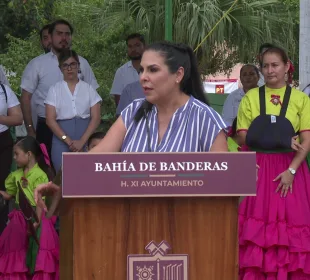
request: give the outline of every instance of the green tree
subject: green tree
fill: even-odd
[[[300,5],[300,1],[298,0],[282,0],[284,5],[285,5],[287,12],[291,15],[293,22],[293,39],[294,45],[289,51],[289,56],[293,63],[295,68],[294,76],[293,76],[295,83],[297,87],[299,83],[299,35],[300,24],[299,26],[300,20],[300,10],[299,12]]]
[[[115,106],[109,94],[115,71],[121,65],[127,61],[125,40],[126,36],[132,32],[141,32],[145,34],[149,42],[164,39],[164,0],[60,0],[28,0],[20,7],[22,0],[12,0],[10,6],[16,10],[16,18],[21,17],[24,13],[24,18],[31,22],[31,31],[26,39],[10,35],[6,36],[9,46],[6,53],[0,55],[0,61],[11,74],[9,78],[14,90],[18,93],[22,73],[29,60],[42,53],[39,43],[37,31],[42,24],[58,18],[64,18],[73,24],[75,30],[73,36],[73,49],[88,60],[100,85],[99,92],[103,99],[102,112],[102,119],[106,121],[107,126],[114,120]],[[240,0],[229,14],[224,18],[202,46],[197,53],[202,74],[228,70],[237,62],[243,62],[254,61],[258,47],[263,42],[270,41],[281,45],[290,50],[294,50],[293,21],[288,8],[277,0]],[[174,40],[187,43],[195,48],[208,33],[234,2],[230,0],[175,0],[173,5],[174,15],[173,22]]]
[[[40,29],[41,26],[52,19],[53,6],[56,0],[9,0],[8,6],[14,13],[15,17],[22,23],[27,22],[29,29]]]
[[[33,30],[39,30],[43,24],[51,20],[51,13],[53,9],[53,5],[56,0],[1,0],[0,3],[0,53],[6,50],[9,42],[7,38],[7,34],[20,38],[24,39],[28,37]]]
[[[8,74],[8,78],[10,82],[12,88],[19,96],[20,92],[20,83],[22,74],[28,62],[33,58],[41,54],[42,52],[41,46],[40,46],[37,33],[31,33],[29,37],[25,39],[21,39],[8,34],[6,37],[8,41],[8,45],[7,52],[3,54],[0,54],[0,59],[1,63],[5,68]]]
[[[254,60],[260,44],[267,41],[272,41],[290,50],[294,48],[293,25],[292,18],[280,0],[239,0],[230,13],[224,18],[202,46],[198,53],[202,73],[207,74],[226,70],[238,62],[248,62]],[[187,43],[194,48],[200,43],[235,1],[231,0],[173,0],[173,40]],[[118,22],[123,18],[133,18],[135,24],[133,28],[145,30],[149,42],[160,40],[164,39],[165,10],[165,0],[105,0],[100,8],[101,12],[96,11],[98,27],[104,30]]]
[[[91,66],[95,74],[100,87],[98,90],[103,99],[102,108],[102,119],[104,123],[103,129],[106,130],[115,118],[115,104],[109,94],[115,71],[118,67],[127,61],[125,39],[128,34],[134,31],[131,27],[133,23],[131,19],[123,20],[114,26],[103,31],[98,30],[93,15],[94,10],[100,5],[100,1],[90,0],[85,4],[85,1],[54,1],[51,20],[64,18],[70,22],[74,26],[73,43],[72,47],[80,55],[87,59]],[[28,62],[35,57],[43,53],[39,43],[37,28],[33,26],[33,31],[26,39],[22,39],[9,35],[7,37],[9,44],[6,54],[0,54],[0,61],[11,74],[9,77],[10,82],[15,92],[20,93],[20,86],[21,76]]]

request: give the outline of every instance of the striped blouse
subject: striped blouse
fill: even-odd
[[[147,115],[147,122],[144,117],[137,123],[134,119],[135,114],[141,106],[145,99],[137,99],[122,111],[121,116],[127,130],[122,147],[122,152],[205,152],[209,151],[216,137],[221,130],[226,129],[226,124],[218,113],[210,107],[191,96],[186,104],[176,110],[160,143],[158,143],[158,122],[156,105]],[[149,138],[148,140],[147,125],[149,126]]]

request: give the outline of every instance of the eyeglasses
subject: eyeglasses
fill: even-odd
[[[65,70],[69,69],[70,66],[70,69],[77,69],[79,65],[79,63],[75,62],[73,62],[69,64],[64,63],[61,67],[64,71]]]

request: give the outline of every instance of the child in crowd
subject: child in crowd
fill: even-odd
[[[105,133],[103,132],[96,132],[94,133],[90,136],[88,140],[87,151],[89,151],[99,144],[100,141],[105,137]]]
[[[16,205],[16,209],[9,214],[10,221],[0,237],[0,280],[9,279],[30,280],[47,279],[54,280],[59,279],[58,271],[59,263],[58,253],[59,251],[59,240],[54,227],[56,216],[51,219],[46,219],[41,207],[37,207],[34,198],[34,190],[39,184],[46,183],[53,177],[52,170],[49,165],[50,164],[46,148],[38,143],[33,137],[28,136],[14,145],[14,158],[18,168],[8,176],[5,182],[6,191],[0,191],[0,195],[7,201],[15,197]],[[19,207],[19,193],[18,182],[22,190],[28,201],[35,210],[39,219],[39,223],[33,223],[40,245],[38,246],[33,237],[29,237],[28,226],[22,212]]]

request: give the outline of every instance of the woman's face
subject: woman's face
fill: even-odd
[[[242,69],[240,76],[241,82],[244,88],[244,89],[249,90],[253,88],[257,87],[258,82],[259,80],[259,76],[257,72],[255,70],[253,66],[244,66]]]
[[[183,68],[180,68],[177,72],[173,74],[169,71],[168,67],[165,63],[165,58],[157,52],[152,50],[148,50],[143,53],[141,63],[140,82],[143,88],[146,98],[149,102],[153,104],[157,104],[165,102],[173,92],[179,91],[180,86],[179,85],[183,76]]]
[[[263,57],[263,65],[262,70],[264,77],[266,85],[270,87],[281,87],[285,85],[285,75],[287,72],[289,68],[289,63],[284,63],[281,56],[279,54],[275,53],[266,53]]]
[[[64,61],[60,67],[62,72],[64,76],[64,80],[66,81],[71,80],[75,80],[78,78],[79,64],[73,57],[69,57],[65,62]]]

